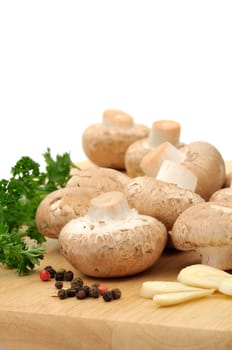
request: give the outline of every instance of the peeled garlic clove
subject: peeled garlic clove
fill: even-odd
[[[218,289],[220,292],[226,295],[228,295],[232,296],[232,278],[224,278],[226,279],[222,279],[219,284]]]
[[[191,265],[184,268],[180,271],[177,277],[177,280],[182,283],[185,284],[197,287],[206,288],[213,288],[218,290],[220,282],[224,279],[231,279],[231,284],[232,282],[232,275],[222,270],[215,268],[214,267],[202,264],[194,264],[196,265]]]
[[[148,298],[152,299],[154,295],[158,294],[167,293],[190,291],[196,291],[200,289],[195,287],[185,285],[179,282],[171,281],[146,281],[145,283],[144,281],[140,290],[139,294],[141,297]]]
[[[158,294],[153,297],[153,301],[156,305],[161,306],[169,306],[178,304],[196,299],[200,299],[200,298],[208,296],[214,293],[215,289],[200,289],[202,290],[192,291],[178,292],[172,293],[168,293]]]

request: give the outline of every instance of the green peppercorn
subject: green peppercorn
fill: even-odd
[[[76,290],[84,285],[82,284],[84,283],[82,278],[81,277],[77,277],[77,278],[72,279],[71,284],[71,288],[76,289]]]
[[[62,289],[63,287],[63,282],[61,281],[56,281],[55,283],[55,287],[58,289]]]
[[[66,290],[67,296],[68,297],[75,297],[76,295],[76,290],[71,288],[69,288]]]
[[[94,298],[98,298],[100,294],[99,291],[98,287],[96,286],[91,286],[89,290],[89,296]]]
[[[70,271],[65,271],[64,274],[64,281],[72,281],[73,279],[73,272],[69,270]]]
[[[113,300],[112,292],[110,291],[105,292],[102,296],[104,300],[104,301],[108,302]]]
[[[113,299],[115,300],[121,298],[121,290],[118,288],[113,288],[111,291]]]
[[[52,279],[53,277],[54,279],[56,272],[53,268],[53,267],[49,265],[50,266],[46,266],[44,269],[48,271]]]
[[[76,293],[77,300],[78,299],[82,299],[86,298],[86,292],[84,288],[82,287],[80,288],[79,289]]]
[[[62,289],[58,290],[58,293],[57,294],[60,299],[66,299],[67,297],[67,295],[66,290]]]

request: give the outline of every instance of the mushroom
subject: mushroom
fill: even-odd
[[[183,162],[185,157],[185,154],[179,150],[174,146],[168,142],[164,142],[157,147],[146,154],[142,159],[140,163],[140,166],[145,175],[155,177],[159,171],[163,161],[168,160],[174,161],[175,163],[179,164]]]
[[[109,168],[105,168],[94,166],[79,171],[74,175],[70,178],[66,184],[66,187],[93,187],[102,192],[117,191],[123,191],[124,187],[130,179],[127,175],[117,170]]]
[[[171,240],[175,248],[184,251],[194,251],[198,252],[201,258],[201,263],[215,267],[224,270],[232,269],[232,208],[221,203],[213,202],[207,202],[198,204],[187,209],[181,214],[179,216],[175,222],[170,233]]]
[[[92,188],[74,188],[62,188],[54,191],[48,194],[40,203],[37,209],[35,219],[37,228],[40,233],[45,236],[52,238],[57,238],[59,234],[62,227],[70,220],[77,217],[84,215],[87,211],[91,199],[101,193],[99,190]]]
[[[197,194],[189,190],[183,189],[175,184],[157,180],[154,177],[142,176],[130,180],[124,190],[125,195],[130,207],[137,209],[140,214],[149,215],[156,218],[165,224],[168,230],[170,230],[176,219],[184,210],[193,205],[204,202],[204,199]]]
[[[223,187],[225,180],[225,163],[223,158],[219,151],[215,147],[209,143],[201,141],[193,142],[186,145],[181,149],[185,154],[185,158],[182,164],[189,169],[192,173],[196,175],[198,180],[197,183],[196,192],[207,201],[213,193]]]
[[[131,177],[141,176],[144,175],[144,171],[141,166],[141,161],[146,154],[157,147],[164,142],[168,142],[172,144],[177,147],[180,145],[179,140],[181,127],[179,123],[175,121],[171,120],[158,120],[153,123],[148,136],[131,144],[128,148],[125,155],[125,167],[128,175]]]
[[[147,137],[149,130],[147,126],[140,124],[136,124],[131,116],[124,112],[119,110],[105,110],[103,114],[102,123],[98,123],[91,125],[86,129],[84,131],[82,137],[82,143],[83,149],[88,158],[95,164],[102,167],[124,170],[125,168],[125,154],[128,147],[137,140]]]
[[[167,238],[167,231],[164,225],[156,219],[149,216],[141,215],[134,209],[130,209],[127,202],[124,197],[122,192],[115,191],[102,194],[91,200],[90,207],[86,215],[70,221],[62,228],[58,240],[61,253],[71,265],[84,274],[95,277],[119,277],[137,274],[145,270],[154,264],[160,256],[166,244]]]
[[[226,204],[231,205],[232,205],[232,187],[227,187],[219,190],[212,194],[212,195],[209,200],[209,201],[214,202],[223,202],[225,206]]]

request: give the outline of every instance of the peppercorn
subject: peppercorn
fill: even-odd
[[[71,288],[69,288],[66,290],[67,296],[68,297],[75,297],[76,295],[76,290]]]
[[[82,299],[86,298],[86,292],[84,288],[82,287],[80,288],[79,289],[76,293],[77,300],[78,299]]]
[[[99,288],[95,286],[91,286],[89,290],[89,296],[94,298],[98,298],[100,294],[98,289]]]
[[[83,285],[83,287],[82,287],[85,291],[86,293],[86,297],[90,296],[89,295],[89,293],[90,287],[87,285]]]
[[[105,292],[102,296],[104,300],[104,301],[108,302],[113,300],[112,291],[109,291]]]
[[[115,300],[120,298],[121,296],[121,290],[118,288],[113,288],[111,291],[113,299]]]
[[[64,272],[60,271],[56,271],[55,278],[56,281],[63,281],[64,279]]]
[[[67,297],[67,293],[65,289],[61,289],[57,291],[59,292],[57,294],[60,299],[66,299]]]
[[[64,281],[72,281],[73,279],[73,272],[69,270],[70,271],[65,271],[64,274]]]
[[[61,281],[56,281],[55,283],[55,287],[58,289],[62,289],[63,287],[63,282]]]
[[[44,269],[48,271],[50,274],[51,278],[54,278],[56,273],[56,272],[53,267],[49,265],[50,266],[46,266]]]
[[[76,277],[78,278],[74,278],[71,282],[71,288],[75,289],[76,290],[84,285],[82,284],[84,283],[82,278],[80,277]]]

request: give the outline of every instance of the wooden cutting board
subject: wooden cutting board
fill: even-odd
[[[97,350],[184,350],[207,349],[214,350],[232,350],[232,298],[216,293],[209,297],[175,306],[163,308],[155,306],[150,300],[139,297],[139,292],[142,282],[149,280],[176,280],[177,273],[185,266],[200,262],[199,256],[192,252],[165,251],[155,265],[147,271],[136,276],[117,279],[98,279],[88,278],[75,271],[59,253],[57,241],[47,239],[47,252],[44,259],[34,272],[30,276],[18,277],[15,272],[4,267],[0,267],[0,350]],[[75,276],[80,275],[88,285],[95,282],[102,282],[110,288],[119,287],[122,292],[122,298],[108,303],[101,298],[80,300],[73,298],[62,300],[54,296],[55,291],[54,280],[42,282],[39,277],[39,271],[47,265],[51,265],[56,269],[63,267],[74,271]]]

